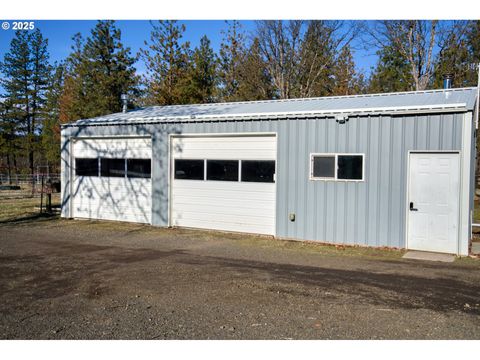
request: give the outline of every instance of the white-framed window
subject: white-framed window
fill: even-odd
[[[365,155],[358,153],[310,153],[310,180],[339,181],[364,181]]]

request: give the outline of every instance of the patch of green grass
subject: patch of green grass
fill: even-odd
[[[220,232],[204,230],[180,229],[163,229],[170,232],[173,236],[185,236],[198,238],[204,240],[213,240],[221,238],[234,241],[238,241],[237,245],[244,246],[253,246],[261,248],[279,248],[292,251],[300,251],[308,253],[315,253],[323,255],[339,256],[360,256],[378,259],[400,259],[406,251],[402,249],[388,248],[384,247],[380,248],[361,246],[335,245],[311,241],[301,241],[278,239],[268,236],[262,236],[236,233]],[[151,227],[146,227],[152,231],[156,231]]]
[[[40,197],[33,197],[29,198],[7,199],[0,198],[0,221],[11,221],[32,216],[39,214]],[[60,199],[59,194],[52,194],[52,205],[57,205],[60,203]],[[45,204],[45,197],[44,202]]]
[[[480,207],[478,203],[476,201],[476,204],[474,208],[473,221],[475,223],[480,223]]]
[[[474,200],[474,204],[473,221],[475,223],[479,223],[480,221],[480,200]]]
[[[479,267],[480,267],[480,258],[467,256],[462,256],[464,257],[456,257],[455,262],[456,265]]]
[[[327,256],[350,256],[354,257],[358,256],[367,257],[378,259],[400,259],[405,252],[404,250],[391,248],[377,248],[362,246],[358,246],[336,245],[304,241],[300,241],[276,239],[270,239],[251,236],[253,237],[243,237],[241,244],[265,247],[283,248],[284,249],[294,251],[303,251],[309,253],[315,253]]]

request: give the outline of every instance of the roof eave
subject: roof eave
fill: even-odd
[[[191,115],[187,116],[131,118],[123,120],[100,121],[90,120],[79,120],[73,123],[65,124],[61,125],[61,128],[75,127],[96,126],[130,125],[145,124],[172,123],[187,123],[198,122],[221,121],[245,121],[264,120],[287,119],[326,117],[334,117],[338,115],[357,116],[394,115],[428,114],[449,113],[458,113],[472,111],[468,108],[466,103],[459,103],[455,104],[447,104],[439,106],[425,105],[415,106],[372,108],[364,108],[337,110],[315,111],[291,112],[281,112],[233,114],[229,115],[220,114],[212,115]]]

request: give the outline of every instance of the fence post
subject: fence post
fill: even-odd
[[[43,200],[43,190],[44,182],[44,178],[42,175],[41,180],[41,195],[40,210],[40,214],[42,214]]]
[[[47,211],[50,215],[52,212],[51,198],[51,194],[49,191],[47,194]]]
[[[51,199],[52,183],[51,179],[48,174],[46,184],[47,188],[46,197],[46,207],[47,213],[51,214],[52,212]]]

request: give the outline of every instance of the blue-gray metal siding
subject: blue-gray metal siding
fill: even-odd
[[[64,201],[63,216],[69,217],[68,203],[69,197],[69,157],[69,137],[92,136],[114,136],[149,135],[153,138],[152,164],[153,202],[152,225],[168,226],[168,169],[169,163],[168,134],[277,132],[278,153],[277,164],[277,215],[276,228],[276,237],[373,246],[405,247],[405,242],[407,159],[409,150],[461,150],[462,124],[464,113],[414,116],[351,116],[346,124],[340,125],[333,119],[313,119],[209,122],[145,125],[73,127],[62,129],[62,153]],[[365,153],[365,182],[351,182],[315,181],[309,180],[310,164],[310,153]],[[288,219],[288,213],[296,213],[296,221],[291,223]]]

